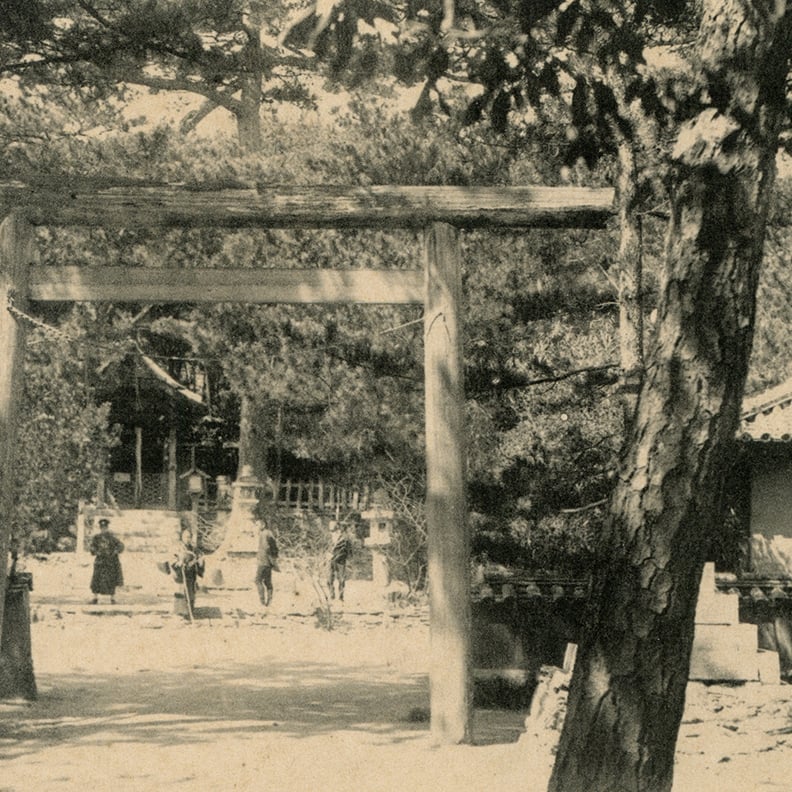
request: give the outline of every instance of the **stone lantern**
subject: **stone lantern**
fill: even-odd
[[[223,511],[230,510],[232,503],[232,486],[227,475],[219,475],[216,477],[217,505],[217,509]]]
[[[200,499],[204,493],[205,487],[205,474],[197,470],[189,472],[187,482],[191,505],[191,516],[193,535],[197,537],[199,520],[198,516]]]
[[[361,513],[361,518],[368,523],[368,535],[364,540],[364,544],[371,549],[372,559],[372,579],[375,586],[387,587],[390,582],[390,576],[387,559],[384,548],[388,546],[391,542],[394,515],[394,511],[383,506],[375,501],[370,509]]]
[[[225,538],[220,549],[224,555],[253,555],[257,552],[258,535],[254,523],[254,510],[258,502],[263,483],[253,474],[252,469],[249,465],[244,465],[239,476],[231,485],[232,495],[231,511],[228,520]]]
[[[250,466],[244,465],[237,479],[230,485],[231,495],[231,509],[226,522],[225,535],[220,545],[212,555],[212,580],[214,584],[234,588],[249,588],[251,579],[250,563],[257,553],[258,543],[258,532],[255,522],[254,511],[265,484],[254,475]]]

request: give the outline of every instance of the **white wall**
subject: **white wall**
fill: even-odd
[[[792,577],[792,461],[775,459],[762,462],[756,462],[752,470],[751,491],[751,570],[760,576],[773,577]]]

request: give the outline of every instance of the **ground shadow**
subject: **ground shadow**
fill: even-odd
[[[378,740],[396,744],[426,736],[430,724],[415,714],[428,711],[428,680],[425,675],[390,677],[367,668],[310,662],[267,662],[263,664],[235,663],[223,668],[198,666],[188,671],[139,670],[133,673],[71,673],[67,675],[46,675],[39,678],[40,695],[37,702],[0,706],[0,744],[6,757],[21,757],[63,742],[106,744],[124,742],[168,745],[213,742],[218,736],[231,733],[240,736],[271,731],[299,739],[327,732],[357,730],[376,735]],[[490,710],[477,713],[477,744],[515,741],[522,727],[519,713]]]

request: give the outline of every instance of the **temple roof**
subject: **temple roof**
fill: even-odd
[[[739,439],[759,441],[792,441],[792,378],[791,378],[774,387],[743,400],[740,428],[738,434]]]
[[[97,399],[111,403],[111,422],[126,426],[137,426],[153,428],[158,433],[163,425],[170,425],[175,421],[187,428],[202,416],[207,414],[209,407],[201,392],[190,382],[183,381],[165,368],[159,361],[139,351],[113,362],[113,368],[105,367],[101,387],[97,387]]]
[[[140,358],[142,362],[153,375],[155,379],[161,382],[170,389],[192,403],[205,407],[205,402],[201,395],[179,382],[153,360],[144,354],[140,354]]]

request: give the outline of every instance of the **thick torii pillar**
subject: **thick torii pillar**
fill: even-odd
[[[29,264],[33,262],[35,254],[32,229],[25,219],[13,212],[0,223],[0,515],[5,523],[0,531],[0,624],[2,628],[0,650],[0,697],[19,696],[35,698],[35,682],[33,677],[30,638],[28,591],[24,590],[14,591],[6,612],[6,601],[10,536],[10,518],[14,500],[16,432],[18,407],[21,399],[24,356],[25,329],[6,307],[12,297],[18,307],[24,308],[26,304]]]
[[[11,298],[19,308],[26,306],[28,265],[33,261],[34,251],[32,230],[28,223],[13,212],[0,223],[0,514],[5,522],[10,518],[15,495],[14,480],[17,414],[21,398],[25,334],[25,328],[6,308]],[[0,584],[5,591],[10,539],[10,526],[6,524],[0,532]],[[3,620],[4,597],[0,597],[0,625]]]
[[[464,422],[464,393],[459,311],[461,300],[461,259],[458,231],[451,225],[436,223],[425,231],[425,285],[424,320],[425,406],[428,548],[428,577],[430,616],[430,720],[432,737],[438,744],[471,742],[472,676],[471,666],[470,539],[466,500]]]

